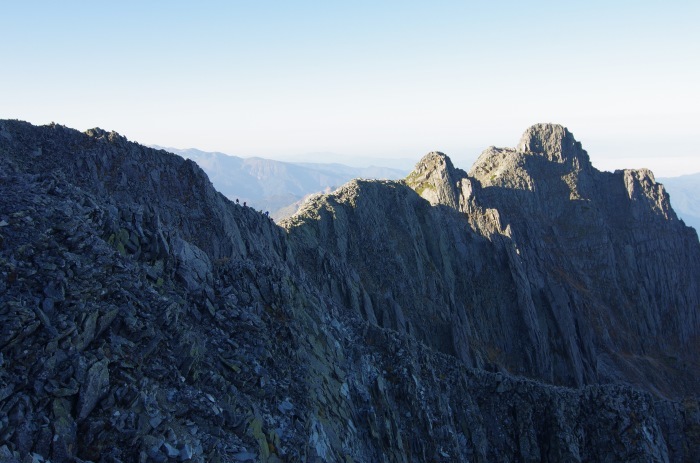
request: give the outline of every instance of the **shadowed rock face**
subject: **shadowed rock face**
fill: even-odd
[[[674,396],[697,391],[696,363],[698,356],[700,247],[693,231],[679,222],[662,187],[648,170],[600,172],[592,168],[587,153],[564,127],[542,123],[527,130],[516,149],[488,148],[469,173],[456,169],[443,153],[429,153],[416,166],[405,183],[437,208],[423,203],[403,184],[353,181],[336,194],[315,199],[296,217],[285,223],[297,249],[306,250],[302,264],[312,273],[321,268],[329,270],[319,281],[334,298],[381,326],[413,334],[436,349],[457,356],[470,366],[499,368],[558,384],[573,385],[621,381],[662,394]]]
[[[496,158],[485,161],[500,173],[498,186],[454,168],[444,155],[432,154],[414,172],[434,206],[402,182],[352,182],[333,195],[316,198],[281,228],[251,209],[235,205],[216,192],[200,168],[173,155],[131,143],[119,135],[97,129],[82,133],[56,125],[37,127],[19,121],[0,121],[0,462],[30,461],[33,454],[54,462],[185,461],[359,461],[691,461],[700,451],[697,391],[677,402],[647,392],[684,393],[692,382],[681,362],[695,354],[696,323],[691,314],[695,294],[677,268],[680,256],[654,261],[662,243],[669,253],[683,244],[688,261],[696,256],[698,242],[687,241],[658,187],[646,172],[570,173],[574,158],[560,151],[561,164],[530,151],[491,150]],[[568,229],[565,220],[579,210],[559,198],[574,192],[598,206],[592,223],[586,215]],[[585,225],[592,248],[563,245]],[[686,351],[673,359],[659,357],[675,343]],[[537,207],[541,191],[551,191],[551,205]],[[549,242],[540,230],[545,222],[557,233]],[[599,264],[598,247],[613,256]],[[689,264],[683,270],[697,281],[696,268]],[[678,301],[674,312],[657,301]],[[547,383],[586,384],[572,389]],[[639,359],[657,366],[656,377]],[[657,336],[642,344],[639,332]],[[587,188],[585,181],[603,182],[599,188]],[[637,309],[623,304],[647,300]],[[651,223],[653,234],[638,224]],[[550,265],[565,262],[563,270]]]
[[[695,363],[697,358],[698,308],[700,304],[699,267],[700,248],[695,233],[677,219],[662,185],[656,184],[649,170],[626,170],[613,173],[599,172],[591,166],[587,154],[569,132],[560,126],[537,125],[527,130],[516,151],[491,149],[482,154],[470,173],[482,186],[478,193],[471,198],[471,204],[460,204],[460,210],[466,213],[474,227],[484,233],[504,231],[518,251],[518,258],[511,261],[511,266],[525,273],[529,287],[521,288],[522,296],[538,315],[539,322],[532,328],[550,338],[554,335],[574,343],[564,347],[564,354],[549,340],[550,352],[574,367],[576,382],[587,377],[603,381],[624,379],[634,384],[669,393],[698,390],[695,380],[684,383],[675,379],[670,383],[659,370],[682,370],[685,362]],[[488,226],[479,210],[497,210],[499,222]],[[542,324],[542,314],[549,309],[558,322]],[[558,360],[552,357],[554,372]]]

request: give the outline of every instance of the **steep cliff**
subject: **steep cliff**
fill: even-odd
[[[430,153],[420,161],[404,183],[353,181],[335,194],[314,199],[297,216],[284,223],[303,258],[301,262],[334,299],[382,326],[411,334],[443,352],[457,356],[470,366],[502,369],[552,383],[574,386],[593,383],[620,382],[672,397],[698,391],[697,372],[700,293],[700,248],[695,232],[678,221],[662,188],[648,171],[599,172],[592,167],[587,154],[569,132],[561,126],[541,124],[528,129],[516,149],[488,148],[469,173],[456,169],[443,153]],[[432,208],[408,187],[430,202]]]
[[[16,120],[0,123],[0,461],[158,461],[359,461],[690,461],[700,450],[697,391],[679,402],[618,384],[591,384],[576,388],[552,387],[538,370],[537,331],[521,301],[521,277],[513,269],[513,237],[496,225],[500,213],[486,211],[480,221],[494,230],[488,235],[463,207],[488,188],[461,172],[446,179],[444,191],[461,178],[461,192],[449,206],[432,206],[402,182],[353,182],[334,195],[317,198],[282,229],[263,215],[225,200],[193,163],[161,151],[149,149],[98,129],[82,133],[57,125],[37,127]],[[664,377],[688,384],[681,374],[663,370]],[[518,361],[534,380],[508,374],[519,369]],[[679,331],[666,335],[685,343]],[[504,370],[492,373],[469,365]]]
[[[640,386],[644,384],[667,393],[697,390],[697,383],[678,381],[679,373],[697,369],[700,296],[700,249],[696,233],[677,219],[662,185],[655,183],[653,174],[647,170],[626,170],[613,173],[601,172],[592,167],[587,154],[569,131],[560,126],[540,124],[532,127],[524,135],[516,150],[487,149],[469,173],[481,186],[479,193],[470,198],[470,204],[461,204],[459,209],[468,215],[473,226],[485,233],[493,230],[480,217],[479,210],[495,210],[500,218],[496,228],[506,230],[519,258],[512,260],[511,267],[524,273],[531,287],[523,288],[523,298],[532,300],[539,311],[550,309],[557,323],[539,324],[539,331],[576,342],[564,348],[563,360],[573,367],[581,360],[584,366],[577,378],[592,373],[602,382],[623,379]],[[674,371],[669,383],[666,369]],[[586,346],[593,342],[594,352]]]

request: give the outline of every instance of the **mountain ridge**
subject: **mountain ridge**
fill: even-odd
[[[581,461],[614,460],[691,461],[700,449],[697,388],[680,351],[677,363],[655,356],[652,339],[646,345],[627,330],[600,332],[593,326],[588,336],[567,330],[566,306],[589,297],[562,276],[543,271],[527,250],[536,249],[556,260],[557,246],[541,248],[534,229],[523,228],[518,204],[536,212],[533,194],[497,186],[483,187],[478,180],[457,175],[461,187],[454,203],[468,212],[425,200],[404,181],[353,181],[335,193],[314,197],[281,228],[252,208],[234,204],[215,190],[204,172],[191,161],[132,143],[112,131],[82,133],[57,125],[38,127],[17,121],[0,122],[0,336],[0,458],[14,463],[36,455],[55,461],[386,461]],[[619,377],[596,377],[584,362],[597,357],[595,349],[635,349],[648,348],[649,362],[664,366],[658,374],[640,383],[637,375],[651,372],[635,361],[605,367]],[[604,177],[617,199],[659,192],[648,177],[623,173]],[[616,257],[651,263],[658,248],[654,239],[638,246],[632,226],[620,240],[633,248]],[[654,202],[639,201],[619,215],[613,232],[631,220],[659,219]],[[585,200],[590,189],[575,189],[559,176],[538,193],[557,192],[578,207],[573,190]],[[685,326],[668,322],[669,337],[678,338],[690,353],[695,352],[693,320]],[[638,287],[656,289],[649,281],[683,281],[672,259]],[[653,229],[662,237],[672,228],[691,259],[699,244],[686,240],[679,222],[663,219],[670,223]],[[532,172],[501,170],[506,185],[523,185]],[[540,298],[551,301],[546,312],[522,283],[546,284]],[[568,218],[569,207],[555,204],[537,219]],[[537,325],[546,321],[559,330],[551,337]],[[604,240],[608,227],[597,234],[599,244],[619,248]],[[694,301],[692,288],[680,287],[688,303]],[[626,289],[624,275],[612,274],[619,288]],[[592,269],[563,268],[575,277]],[[578,231],[555,227],[565,239]],[[595,215],[589,225],[604,219],[609,208]],[[459,343],[461,333],[471,337],[474,345]],[[421,297],[414,313],[409,302]],[[643,323],[662,326],[652,318]]]
[[[652,389],[670,391],[682,383],[670,384],[654,372],[660,365],[673,370],[675,365],[647,361],[649,350],[662,345],[657,358],[675,357],[676,349],[698,336],[699,322],[697,314],[700,289],[691,275],[699,274],[700,249],[693,230],[682,225],[671,208],[667,194],[647,170],[602,173],[593,168],[580,144],[562,126],[538,125],[528,129],[518,149],[488,148],[469,173],[456,169],[444,154],[433,152],[425,156],[407,178],[407,184],[430,203],[456,210],[468,225],[457,226],[433,225],[432,230],[453,229],[451,239],[438,238],[437,249],[481,249],[467,242],[487,238],[490,255],[499,255],[505,266],[491,262],[490,289],[464,282],[476,281],[490,257],[461,251],[461,263],[441,251],[430,250],[429,237],[418,225],[404,223],[364,237],[364,229],[382,228],[392,223],[392,209],[399,210],[398,217],[416,216],[414,223],[426,222],[428,213],[410,198],[411,206],[392,202],[392,208],[385,207],[403,186],[399,184],[352,182],[329,196],[322,197],[282,224],[294,238],[300,228],[300,248],[327,250],[309,266],[313,269],[329,264],[328,250],[338,249],[333,268],[348,268],[332,272],[340,277],[333,295],[336,300],[362,301],[365,293],[389,292],[386,300],[364,304],[367,319],[374,322],[371,312],[378,303],[383,314],[391,314],[389,328],[414,332],[422,317],[423,298],[401,285],[421,288],[427,276],[418,267],[439,269],[437,275],[448,283],[427,299],[440,302],[447,312],[437,311],[447,333],[433,338],[426,333],[420,339],[475,366],[482,366],[490,348],[514,357],[507,361],[542,379],[577,386],[602,378],[628,377],[633,383],[652,385]],[[347,257],[351,247],[379,255],[387,248],[386,237],[401,236],[388,250],[393,260],[410,269],[376,267],[366,281],[354,282],[357,267],[373,267],[370,253]],[[459,302],[473,300],[476,286],[479,294],[497,295],[499,286],[512,293],[516,302],[480,300],[481,315]],[[497,333],[484,334],[504,324],[519,311],[511,331],[527,332],[529,341],[519,345]],[[669,267],[666,256],[674,256],[673,273],[659,280],[644,278]],[[374,284],[390,273],[398,283],[383,289]],[[617,346],[610,331],[624,329],[626,343]],[[492,339],[476,351],[469,344],[481,336]],[[587,318],[606,319],[611,328],[595,327]],[[487,313],[498,314],[499,324],[488,328]],[[308,227],[318,227],[317,240],[308,243]],[[352,206],[362,195],[374,198],[363,206]],[[309,220],[303,217],[317,210],[332,212]],[[697,390],[697,379],[686,374],[689,390]],[[651,241],[640,228],[653,227],[655,237]],[[417,258],[414,244],[423,242],[427,246]],[[644,255],[645,268],[637,269],[637,255]],[[639,280],[644,296],[632,296]],[[644,321],[638,327],[629,321],[641,316]],[[452,338],[454,346],[444,347],[444,337]],[[683,361],[698,362],[694,351]],[[611,310],[611,301],[628,310]],[[495,276],[504,273],[513,277],[503,280]],[[666,337],[667,332],[677,333],[677,338]],[[656,385],[650,377],[665,383]],[[522,352],[534,355],[523,359]],[[553,317],[554,308],[562,313]],[[626,355],[615,354],[625,348]],[[658,251],[648,249],[651,243]]]
[[[278,220],[289,215],[311,194],[331,191],[354,178],[389,178],[398,179],[406,174],[401,170],[375,166],[360,168],[334,163],[325,164],[317,163],[279,161],[257,157],[244,158],[217,152],[207,152],[192,148],[188,149],[169,148],[153,145],[157,149],[162,149],[196,161],[208,175],[218,190],[230,199],[245,202],[251,207],[268,211],[274,219]]]
[[[276,221],[292,215],[309,195],[320,193],[328,193],[353,178],[384,179],[400,179],[408,173],[408,169],[404,170],[395,168],[370,166],[360,167],[330,162],[326,163],[299,161],[277,161],[260,157],[244,158],[220,152],[207,152],[195,148],[181,149],[151,144],[152,148],[166,150],[194,160],[204,169],[216,188],[232,200],[245,201],[254,208],[269,211]],[[697,182],[681,177],[662,177],[656,181],[665,185],[671,194],[674,210],[689,225],[696,229],[700,229],[700,207],[697,199],[700,195],[695,186]],[[272,173],[268,173],[264,178],[254,172],[256,168],[249,164],[257,162],[261,164],[272,164],[291,165],[311,169],[316,177],[311,181],[307,171],[281,172],[281,177],[277,177]],[[275,191],[266,191],[266,184],[277,184]],[[227,165],[227,161],[237,161],[236,165]],[[527,142],[522,139],[518,144]],[[700,174],[688,174],[692,177]],[[271,172],[269,166],[266,171]]]

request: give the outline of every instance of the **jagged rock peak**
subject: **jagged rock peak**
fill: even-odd
[[[89,129],[85,131],[85,134],[90,137],[97,139],[102,139],[114,143],[118,141],[123,142],[128,142],[127,138],[114,131],[109,131],[102,129],[98,127],[94,127],[96,128]]]
[[[459,190],[461,187],[461,180],[467,177],[467,173],[462,170],[454,167],[449,157],[441,152],[434,151],[427,154],[418,162],[413,170],[406,179],[407,184],[412,188],[420,195],[432,204],[442,204],[457,208],[459,204]]]
[[[438,177],[444,179],[455,179],[467,175],[462,169],[455,168],[449,156],[439,151],[434,151],[425,155],[416,165],[408,177],[409,179],[414,178],[421,178],[425,179]]]
[[[562,163],[577,160],[580,165],[590,165],[590,161],[587,153],[582,147],[581,143],[576,140],[571,132],[566,128],[559,124],[541,123],[532,126],[525,131],[515,151],[526,153],[530,153],[542,155],[552,161]]]
[[[450,170],[454,169],[451,159],[445,154],[441,152],[437,151],[432,151],[425,155],[416,165],[414,171],[428,170],[428,169],[432,170],[436,167],[441,167]]]

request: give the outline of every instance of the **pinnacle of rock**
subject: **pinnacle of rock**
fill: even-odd
[[[97,138],[109,135],[110,132],[98,127],[94,127],[85,131],[84,133],[90,137]]]
[[[444,153],[437,151],[432,151],[427,154],[418,162],[416,166],[416,171],[421,166],[429,167],[430,166],[442,166],[449,170],[453,170],[454,167],[450,158]]]
[[[432,204],[442,204],[457,208],[459,204],[459,182],[468,175],[460,169],[455,168],[448,156],[441,152],[434,151],[427,154],[417,163],[414,169],[408,176],[406,180],[408,185],[419,193],[423,198],[427,200]]]
[[[543,155],[551,161],[562,163],[569,162],[577,159],[580,165],[590,165],[590,161],[586,152],[568,129],[559,124],[541,123],[532,126],[525,131],[515,151],[526,153],[530,153]]]
[[[90,137],[99,140],[105,140],[111,143],[125,143],[128,141],[127,138],[115,131],[108,131],[97,127],[93,128],[85,131],[85,134]]]

